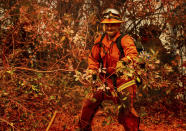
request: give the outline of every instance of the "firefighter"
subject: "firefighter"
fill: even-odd
[[[103,18],[101,22],[103,25],[103,30],[105,33],[97,38],[91,50],[91,52],[88,58],[88,74],[92,75],[95,80],[98,75],[102,81],[110,88],[109,92],[99,91],[94,92],[92,96],[96,101],[92,101],[92,100],[87,98],[84,102],[80,118],[79,125],[81,131],[91,131],[91,123],[94,116],[97,111],[103,100],[113,100],[117,104],[121,104],[125,106],[120,106],[118,117],[118,122],[123,125],[124,129],[127,131],[138,131],[139,127],[139,118],[133,106],[134,96],[135,96],[136,84],[132,78],[127,80],[121,78],[117,75],[115,75],[116,69],[122,66],[122,64],[127,64],[131,63],[138,53],[132,37],[126,34],[121,37],[120,26],[124,21],[121,18],[120,12],[113,8],[107,8],[103,13]],[[100,69],[105,69],[102,72],[98,71]],[[124,97],[128,98],[125,100],[121,99]],[[120,46],[118,46],[118,41],[120,42]]]

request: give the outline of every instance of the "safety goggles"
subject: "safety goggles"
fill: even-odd
[[[120,16],[119,10],[118,12],[116,9],[111,9],[110,8],[106,9],[103,13],[103,19],[113,19],[111,18],[119,20],[121,19]]]

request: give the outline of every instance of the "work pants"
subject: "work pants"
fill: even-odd
[[[92,99],[93,97],[93,100],[89,99],[86,99],[84,102],[81,114],[79,125],[81,129],[81,131],[91,131],[91,123],[93,118],[99,107],[103,101],[104,100],[113,100],[115,103],[120,104],[121,104],[122,101],[117,97],[118,98],[115,98],[111,96],[106,94],[106,93],[102,91],[98,91],[94,93]],[[134,97],[133,87],[129,87],[129,90],[126,91],[129,92],[129,95],[126,96],[127,98],[126,102],[124,103],[125,107],[121,107],[119,111],[118,118],[118,122],[123,125],[123,126],[125,129],[125,131],[138,131],[139,125],[139,118],[133,106],[133,95]]]

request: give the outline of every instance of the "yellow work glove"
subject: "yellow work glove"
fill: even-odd
[[[123,65],[123,61],[118,61],[116,67],[116,69],[121,68]]]
[[[116,67],[116,72],[117,72],[123,68],[126,64],[127,63],[122,60],[121,60],[117,62]]]
[[[123,66],[127,66],[126,65],[131,63],[132,60],[131,60],[130,56],[128,56],[124,58],[117,62],[116,68],[116,72],[117,72],[123,68],[125,67]]]
[[[96,80],[97,75],[97,71],[96,70],[88,69],[86,73],[88,77],[89,76],[91,75],[92,79],[95,80]]]

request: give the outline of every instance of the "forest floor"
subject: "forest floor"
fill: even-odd
[[[186,118],[180,118],[173,113],[174,112],[164,111],[152,111],[154,110],[148,107],[150,106],[140,106],[142,107],[138,108],[138,112],[142,112],[140,113],[141,121],[140,126],[140,130],[145,131],[186,131],[186,123],[182,120]],[[81,112],[82,105],[82,101],[74,103],[76,101],[69,101],[68,105],[67,106],[56,113],[55,118],[52,122],[52,124],[50,127],[49,131],[79,131],[77,122],[78,123]],[[109,124],[107,124],[108,120],[108,115],[105,113],[103,108],[100,108],[93,119],[92,126],[93,131],[124,131],[123,126],[118,123],[116,119],[117,117],[114,118],[115,120]],[[84,98],[83,96],[81,100],[85,99]]]
[[[159,114],[159,117],[158,115],[154,116],[147,116],[142,118],[141,121],[140,126],[140,130],[145,131],[186,131],[186,128],[184,128],[185,125],[183,121],[173,116],[171,116],[167,118],[163,118],[164,117],[163,114]],[[73,121],[72,116],[67,115],[66,113],[60,112],[59,114],[58,112],[53,123],[51,127],[50,126],[50,131],[79,131],[77,125],[77,121]],[[114,122],[108,125],[104,125],[103,127],[103,124],[106,119],[106,117],[102,111],[98,111],[95,116],[92,123],[92,127],[93,131],[124,131],[123,127],[118,122]],[[75,116],[76,118],[78,117],[76,116]],[[162,118],[160,118],[161,116]]]

